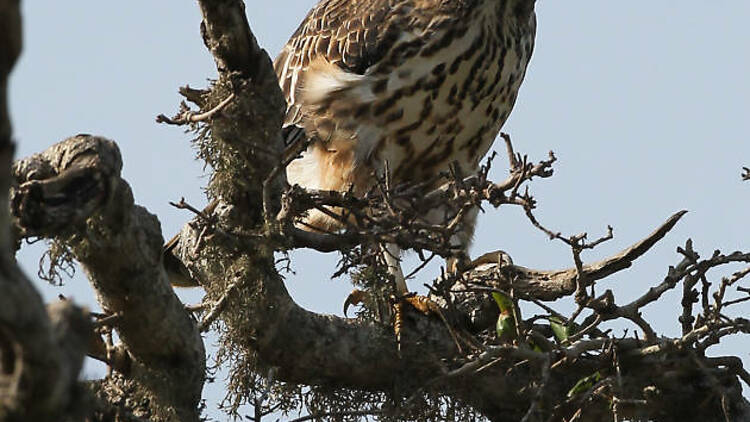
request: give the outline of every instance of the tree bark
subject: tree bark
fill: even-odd
[[[604,335],[582,336],[565,344],[556,344],[550,335],[516,339],[515,343],[502,343],[491,337],[480,347],[460,350],[443,320],[406,310],[399,346],[389,324],[317,314],[303,309],[292,300],[276,267],[275,254],[291,243],[278,239],[283,232],[274,216],[285,184],[281,124],[285,105],[268,56],[258,45],[248,25],[243,3],[238,0],[200,0],[203,39],[214,57],[220,77],[207,93],[199,95],[202,110],[222,109],[197,122],[199,152],[214,170],[208,190],[217,202],[210,216],[202,214],[184,228],[175,252],[206,291],[207,312],[200,326],[214,325],[221,334],[222,354],[234,363],[229,388],[237,398],[249,399],[257,375],[292,384],[383,393],[395,398],[379,410],[397,419],[424,393],[447,397],[472,406],[494,421],[563,420],[580,411],[580,420],[597,421],[612,417],[613,408],[623,419],[750,421],[750,406],[741,394],[736,360],[715,361],[698,353],[691,338],[615,338]],[[161,259],[162,236],[157,218],[135,204],[130,188],[120,175],[122,161],[114,141],[90,135],[74,136],[14,165],[11,182],[11,134],[4,100],[0,106],[0,189],[12,186],[11,201],[0,206],[0,419],[31,420],[74,419],[83,414],[94,420],[200,420],[199,403],[206,369],[204,348],[197,323],[172,292]],[[558,271],[541,271],[492,260],[464,274],[466,287],[476,284],[489,290],[453,292],[458,310],[450,316],[454,330],[475,335],[497,320],[497,308],[481,319],[471,313],[489,300],[487,291],[510,290],[528,300],[549,300],[582,293],[591,283],[629,266],[668,232],[683,215],[679,212],[642,241],[605,261]],[[106,314],[93,323],[98,333],[116,331],[122,343],[113,344],[94,335],[89,316],[65,301],[45,310],[38,295],[12,260],[14,241],[33,236],[50,238],[80,261]],[[630,305],[616,307],[611,291],[584,304],[598,303],[598,317],[640,320],[639,306],[654,300],[677,283],[697,259],[688,259],[670,271],[664,282]],[[8,33],[0,38],[0,65],[3,101],[7,77],[21,45],[17,2],[0,0],[0,30]],[[76,384],[84,349],[113,369],[106,379],[89,384],[87,393]],[[569,393],[578,382],[595,374],[600,377],[580,392]],[[749,262],[750,255],[732,255],[730,262]]]
[[[15,250],[12,242],[8,195],[0,195],[0,420],[60,420],[60,415],[69,415],[81,411],[76,381],[81,368],[91,326],[83,311],[66,302],[56,303],[45,309],[40,296],[17,266],[13,257]],[[19,1],[0,0],[0,191],[7,192],[11,184],[11,168],[14,146],[8,109],[7,92],[8,77],[21,50],[21,22]]]
[[[218,164],[209,190],[223,200],[208,224],[203,216],[184,229],[177,252],[207,292],[207,303],[222,303],[223,341],[227,350],[244,357],[238,360],[247,367],[235,367],[233,373],[246,373],[274,367],[277,381],[391,392],[395,389],[422,391],[443,393],[476,407],[492,420],[520,420],[538,397],[562,397],[579,379],[611,364],[611,355],[595,356],[588,353],[605,345],[601,342],[573,344],[569,364],[556,367],[546,381],[539,381],[546,361],[543,353],[509,347],[490,348],[479,356],[461,356],[441,320],[413,315],[406,321],[400,354],[393,336],[383,324],[316,314],[303,309],[292,301],[274,265],[274,247],[264,235],[270,227],[263,219],[264,189],[273,177],[284,178],[258,151],[280,151],[279,121],[255,120],[253,125],[245,126],[244,115],[271,119],[279,115],[280,94],[266,54],[256,46],[246,22],[241,1],[201,2],[204,41],[214,56],[220,77],[210,96],[209,104],[218,104],[231,92],[238,98],[209,123],[212,137],[201,140],[204,149],[221,152],[220,162],[235,163],[225,168]],[[653,379],[661,363],[634,358],[623,362],[622,388],[637,393],[657,383],[660,395],[646,405],[649,414],[661,415],[657,420],[677,420],[685,404],[703,394],[702,388],[691,388],[673,380]],[[544,272],[512,266],[503,270],[527,275],[528,290],[523,290],[524,279],[513,278],[524,294],[546,301],[576,292],[577,269]],[[588,266],[583,270],[592,282],[627,267],[671,229],[683,213],[678,213],[648,238],[608,260]],[[720,375],[730,383],[736,416],[745,403],[736,379],[726,372]],[[636,353],[648,343],[637,340],[618,342],[618,353]],[[604,402],[587,411],[585,420],[599,420],[610,409]],[[472,280],[498,273],[498,265],[474,271]],[[715,420],[720,402],[713,399],[704,414]],[[628,409],[623,405],[620,417],[634,416],[644,409]],[[477,373],[477,363],[497,363]],[[683,364],[687,357],[671,357],[675,364]],[[255,77],[238,81],[236,74]],[[501,276],[497,282],[503,288],[507,282]],[[705,376],[698,372],[696,380]]]
[[[12,195],[12,204],[19,235],[53,238],[64,245],[82,265],[107,317],[99,325],[115,329],[123,343],[116,345],[105,345],[105,349],[92,351],[97,357],[104,360],[122,376],[109,377],[98,383],[98,394],[111,403],[127,402],[121,412],[154,420],[198,420],[198,407],[205,375],[205,353],[203,343],[194,320],[174,293],[165,275],[161,261],[162,236],[158,219],[143,208],[134,204],[130,187],[119,177],[122,164],[119,149],[112,141],[89,135],[78,135],[52,146],[47,150],[14,164],[14,175],[18,184]]]

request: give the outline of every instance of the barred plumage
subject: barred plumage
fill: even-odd
[[[321,0],[309,13],[275,61],[275,68],[288,103],[285,125],[289,133],[303,133],[313,141],[301,157],[290,164],[287,170],[288,181],[310,189],[366,191],[373,184],[372,172],[382,172],[387,161],[394,182],[427,180],[457,162],[465,173],[475,172],[511,111],[533,49],[535,30],[534,0]],[[319,212],[309,214],[306,223],[327,231],[340,227],[336,220]],[[473,231],[474,212],[469,218],[458,241],[467,247]]]

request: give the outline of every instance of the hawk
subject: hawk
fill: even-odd
[[[273,63],[288,106],[284,121],[285,135],[290,144],[307,137],[310,146],[287,167],[288,182],[308,189],[346,191],[362,194],[368,191],[377,179],[372,176],[388,170],[393,183],[421,182],[432,179],[455,163],[465,172],[475,172],[512,110],[533,50],[536,26],[534,0],[321,0],[307,15]],[[305,226],[327,231],[341,229],[341,221],[314,209],[306,217]],[[389,268],[393,270],[399,294],[407,291],[398,263],[399,249],[394,245],[387,245],[384,255]],[[454,242],[464,251],[469,247],[478,210],[474,210],[466,219]],[[440,224],[444,216],[439,209],[426,218]]]

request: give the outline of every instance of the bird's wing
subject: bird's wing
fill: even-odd
[[[298,127],[302,119],[300,92],[305,73],[312,63],[321,59],[353,75],[361,75],[372,65],[377,62],[396,40],[397,28],[393,28],[391,16],[394,8],[408,6],[411,0],[321,0],[309,13],[275,60],[274,67],[287,103],[287,110],[284,123],[288,146],[302,135]]]

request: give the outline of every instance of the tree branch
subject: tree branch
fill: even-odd
[[[578,268],[571,268],[560,270],[537,270],[511,264],[494,263],[480,266],[470,271],[465,277],[466,279],[495,287],[502,290],[508,290],[512,279],[512,286],[516,294],[522,297],[551,301],[574,294],[577,288],[576,281],[578,273]],[[642,240],[608,258],[582,266],[584,278],[589,284],[622,270],[630,267],[636,259],[643,255],[669,232],[687,211],[680,211],[672,216],[663,224]]]
[[[12,206],[17,231],[21,237],[36,236],[54,238],[68,247],[83,266],[105,312],[119,316],[111,322],[122,340],[123,356],[130,361],[130,365],[117,364],[117,368],[123,370],[122,377],[110,377],[103,382],[101,388],[111,395],[124,390],[134,395],[150,398],[140,404],[145,409],[128,409],[136,413],[143,412],[165,419],[198,420],[198,406],[204,379],[205,363],[203,344],[195,323],[173,292],[163,271],[160,258],[162,241],[158,220],[143,208],[134,204],[129,186],[119,177],[122,164],[119,151],[114,143],[103,138],[87,135],[79,135],[56,144],[45,151],[15,163],[13,170],[18,186],[12,193]],[[129,388],[125,389],[121,383],[134,383]]]
[[[254,35],[250,29],[246,16],[244,2],[236,0],[199,0],[199,5],[203,18],[201,25],[201,31],[205,45],[213,55],[219,72],[239,72],[243,77],[253,79],[275,78],[272,63],[266,51],[260,48]]]
[[[14,148],[7,104],[7,87],[8,77],[21,50],[21,20],[18,0],[0,0],[0,193],[0,229],[0,420],[59,420],[62,416],[73,417],[80,416],[83,406],[78,397],[76,386],[91,328],[90,322],[83,311],[66,302],[55,303],[45,310],[40,296],[17,266],[13,255],[14,251],[7,193],[11,184],[11,164]]]
[[[404,391],[419,391],[451,397],[475,407],[494,420],[520,420],[534,403],[545,403],[548,398],[563,397],[577,381],[595,372],[611,370],[613,346],[635,351],[645,345],[638,339],[613,339],[592,329],[588,334],[600,337],[578,340],[569,346],[536,352],[521,344],[497,345],[490,333],[479,351],[472,355],[460,356],[442,320],[408,313],[402,328],[402,346],[400,355],[389,325],[362,319],[353,320],[313,313],[302,308],[291,299],[275,266],[274,254],[283,242],[278,241],[272,210],[263,204],[278,205],[283,183],[269,184],[274,175],[283,182],[282,154],[269,162],[268,157],[284,150],[279,134],[281,113],[276,108],[281,97],[275,79],[272,84],[268,57],[256,48],[239,1],[201,2],[204,39],[218,65],[219,77],[201,110],[211,110],[232,92],[236,99],[212,119],[203,123],[199,146],[215,171],[208,190],[220,200],[212,219],[225,235],[215,235],[197,220],[185,227],[175,251],[206,291],[207,324],[218,315],[220,322],[211,324],[221,334],[220,362],[232,362],[230,388],[235,403],[254,398],[251,376],[261,376],[273,367],[277,380],[289,383],[391,393],[398,402]],[[516,296],[552,300],[575,293],[580,275],[588,284],[628,267],[668,233],[685,212],[678,213],[642,241],[606,260],[572,269],[544,272],[517,266],[490,265],[476,268],[467,273],[468,280],[486,282],[495,287],[511,286]],[[554,157],[535,166],[520,158],[514,161],[519,171],[503,182],[476,194],[491,203],[516,203],[533,208],[532,198],[517,194],[521,182],[533,176],[546,176]],[[639,398],[652,381],[641,374],[653,374],[664,361],[650,361],[650,355],[629,356],[620,363],[624,389]],[[663,396],[648,402],[650,414],[673,411],[704,392],[662,377],[656,381]],[[295,241],[329,249],[336,249],[335,237],[295,231]],[[313,192],[330,203],[348,199],[343,195]],[[529,353],[538,361],[549,358],[550,366],[529,365]],[[293,202],[280,209],[292,217],[298,210]],[[250,69],[267,69],[267,76],[249,77]],[[683,361],[662,351],[660,357],[680,365]],[[605,399],[599,401],[601,414],[609,413],[609,403]],[[537,378],[548,380],[542,388],[529,388]],[[619,408],[620,416],[634,415],[638,412]],[[560,415],[569,415],[568,408],[560,409]],[[672,400],[677,392],[683,393],[680,400]],[[624,403],[629,397],[617,396]],[[250,126],[247,115],[255,119]],[[290,234],[281,230],[282,238]],[[458,322],[457,329],[466,329]]]

